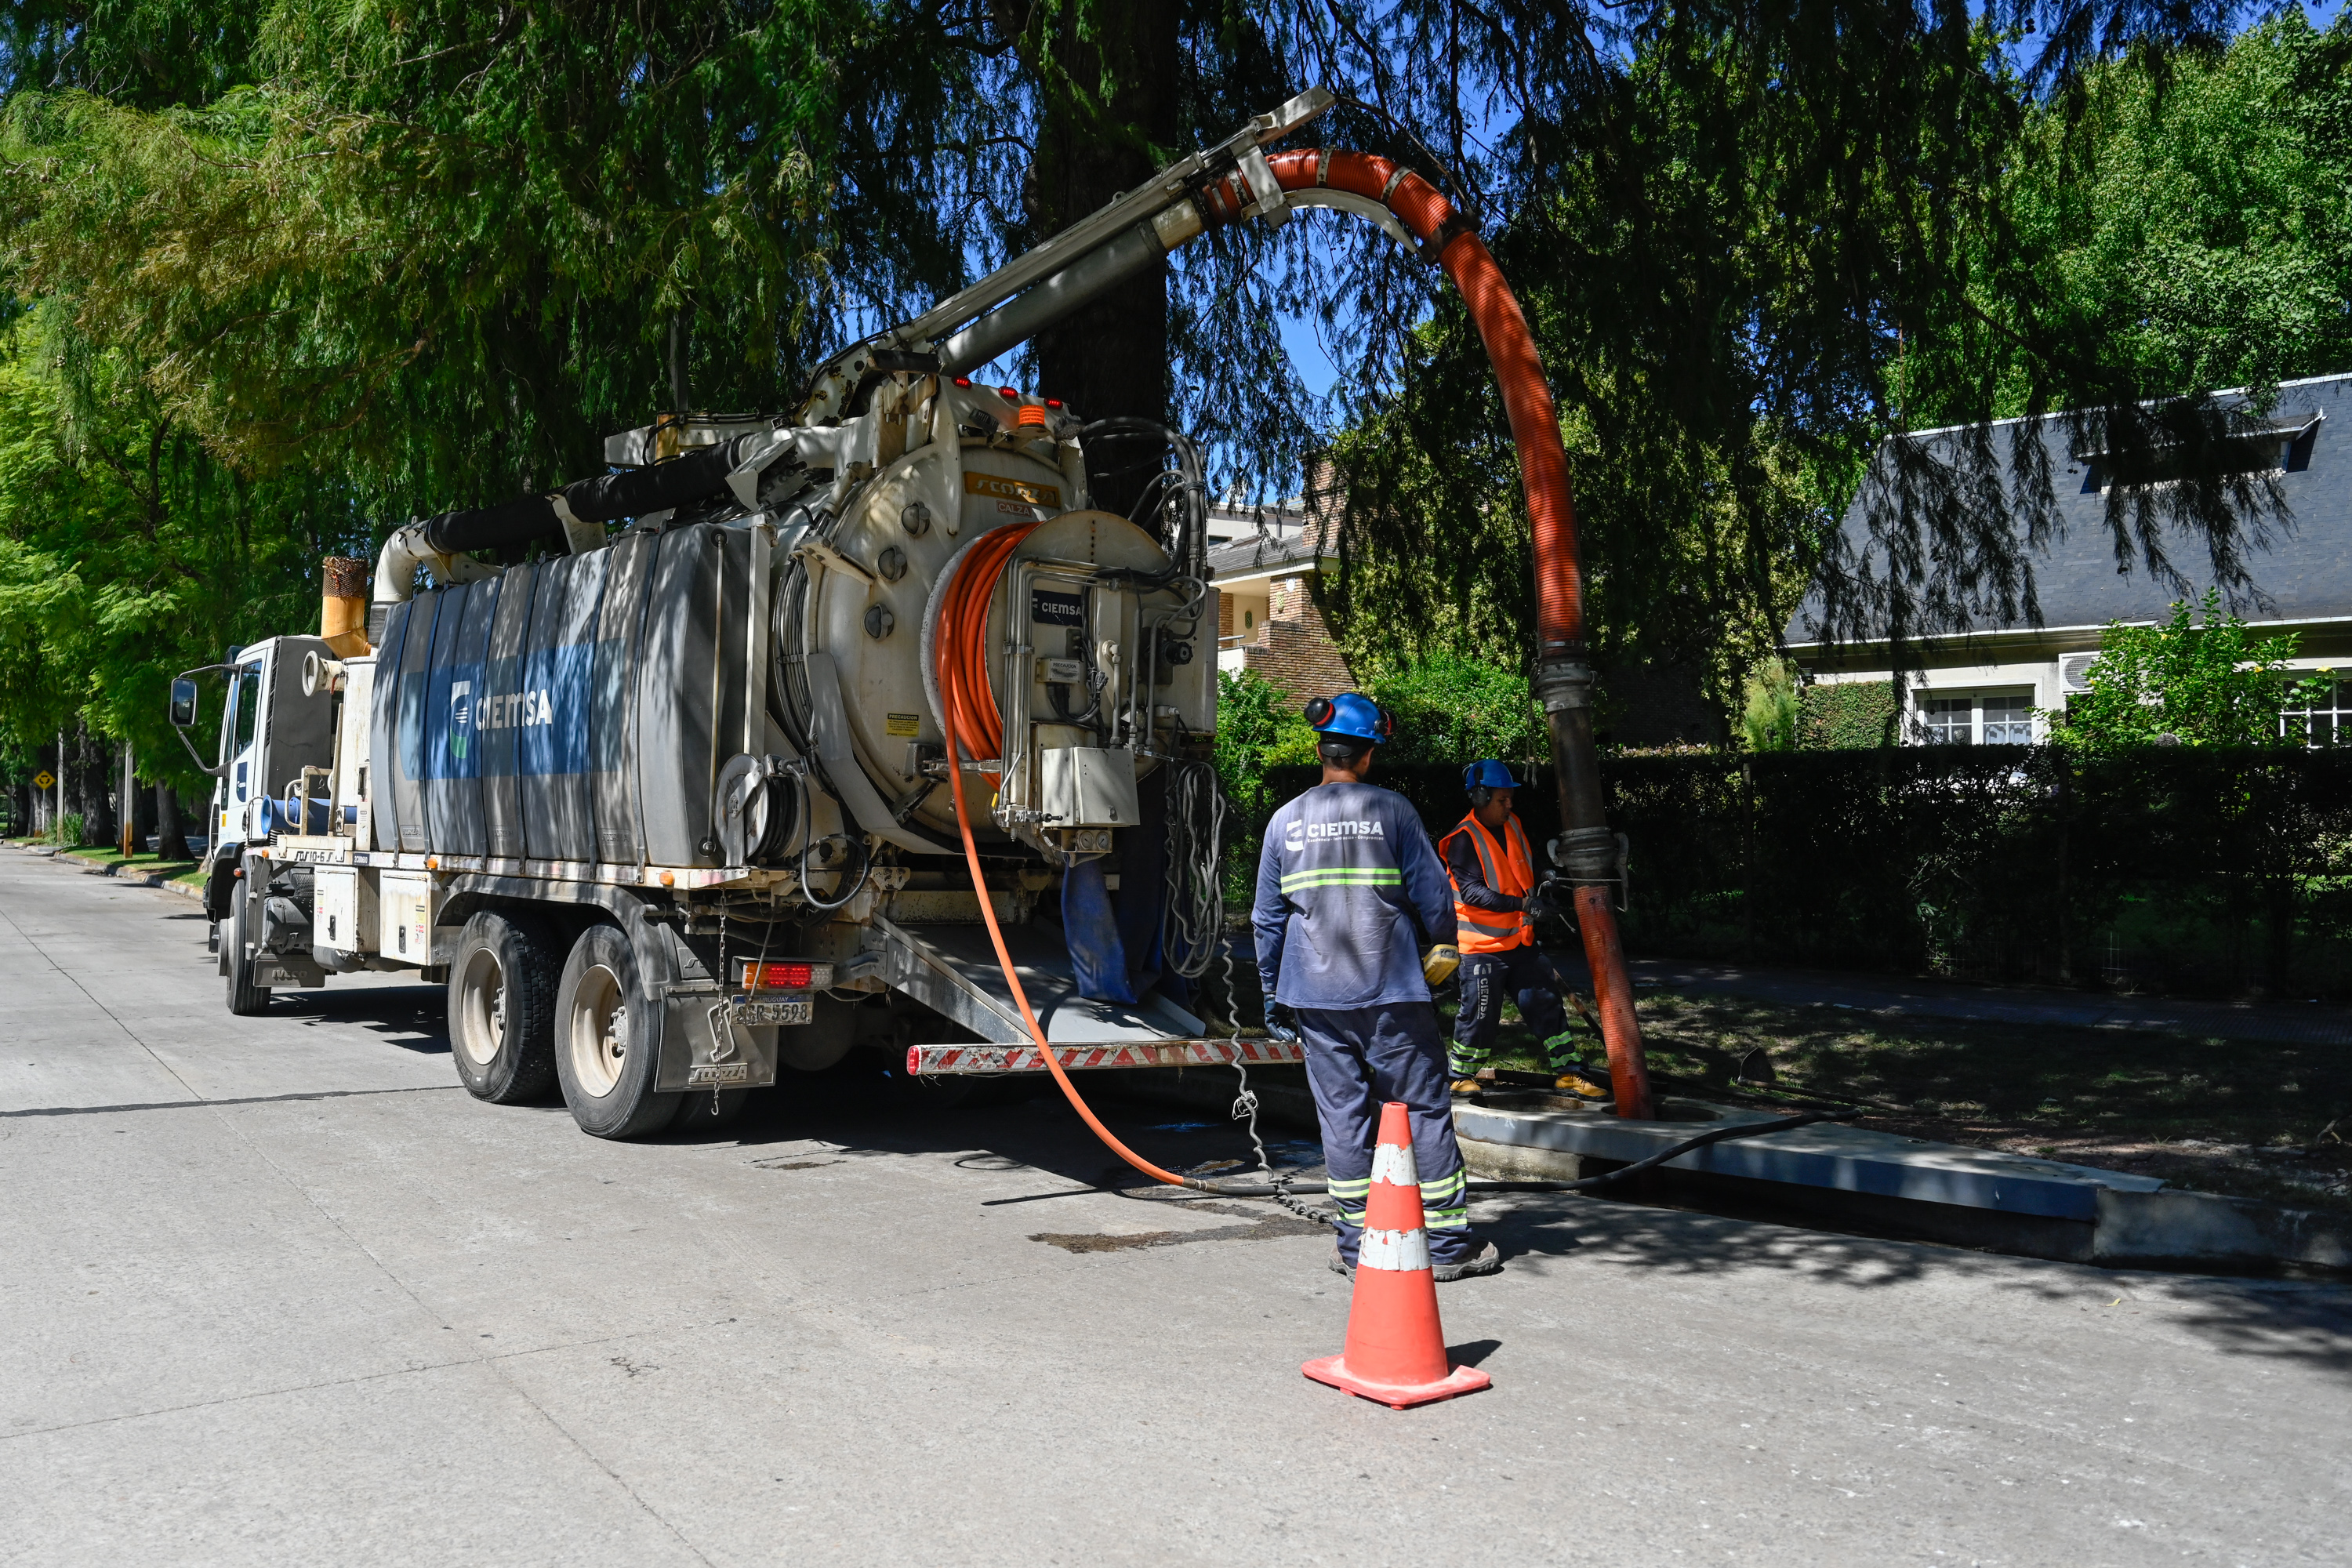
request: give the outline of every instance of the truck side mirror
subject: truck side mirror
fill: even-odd
[[[197,721],[198,689],[195,680],[183,678],[172,681],[170,703],[170,719],[173,727],[184,730],[192,728]]]

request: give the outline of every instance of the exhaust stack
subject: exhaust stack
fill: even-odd
[[[323,592],[320,636],[339,658],[359,657],[372,651],[367,630],[368,610],[368,563],[362,559],[330,555],[322,560]]]

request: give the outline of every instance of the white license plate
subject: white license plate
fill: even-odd
[[[805,995],[788,999],[738,1002],[734,1007],[735,1020],[747,1026],[791,1026],[807,1025],[813,1022],[813,1000]]]

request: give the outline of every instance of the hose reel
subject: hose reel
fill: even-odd
[[[719,783],[719,839],[726,865],[760,866],[780,863],[793,837],[803,816],[803,786],[797,765],[782,757],[739,754],[721,767]]]

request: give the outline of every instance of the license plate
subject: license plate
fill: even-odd
[[[734,1005],[733,1013],[736,1021],[747,1026],[792,1026],[808,1025],[813,1022],[813,999],[804,996],[786,999],[740,1002]]]

